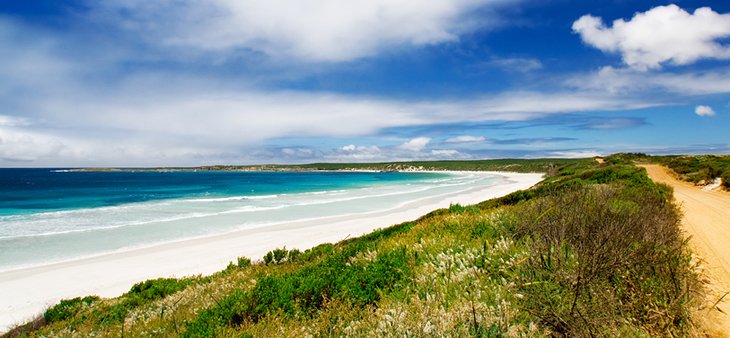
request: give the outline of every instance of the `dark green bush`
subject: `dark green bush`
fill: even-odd
[[[44,318],[47,323],[59,322],[73,318],[76,314],[86,306],[88,306],[100,299],[98,296],[88,296],[83,298],[77,297],[77,298],[61,300],[57,305],[45,311]]]
[[[129,299],[133,299],[141,301],[147,301],[161,298],[179,291],[191,284],[192,280],[187,279],[163,278],[159,278],[135,284],[125,296]]]
[[[272,251],[273,255],[273,259],[274,263],[279,264],[283,262],[287,257],[288,251],[284,248],[282,249],[276,249]]]
[[[98,317],[98,321],[104,323],[114,323],[123,321],[129,311],[137,307],[157,299],[163,298],[179,291],[193,283],[192,279],[159,278],[135,284],[130,290],[122,296],[121,301],[103,310],[103,314]]]
[[[263,260],[266,265],[269,265],[273,263],[274,261],[274,257],[273,252],[269,251],[265,256],[264,254]]]
[[[294,261],[302,256],[302,252],[296,249],[289,251],[285,248],[278,248],[271,251],[267,252],[267,254],[263,257],[264,263],[268,265],[273,264],[281,264],[285,262]]]
[[[454,213],[459,214],[467,212],[468,213],[477,213],[481,211],[479,207],[471,205],[469,206],[463,206],[457,203],[458,204],[450,204],[449,211],[450,213]]]
[[[244,268],[250,266],[252,263],[251,259],[247,257],[238,257],[237,262],[238,269],[239,268]]]
[[[302,254],[303,253],[299,250],[297,249],[293,249],[289,251],[288,254],[287,260],[291,262],[297,262]]]

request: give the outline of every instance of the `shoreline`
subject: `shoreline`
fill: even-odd
[[[224,269],[227,264],[242,255],[258,261],[267,251],[282,247],[304,250],[323,243],[335,243],[349,237],[357,237],[388,226],[416,219],[436,209],[447,207],[453,203],[468,205],[505,195],[517,190],[527,189],[542,180],[542,174],[509,173],[489,171],[476,173],[501,176],[503,181],[493,186],[470,186],[460,191],[408,201],[397,207],[385,210],[279,223],[221,234],[182,240],[61,262],[0,272],[0,297],[3,301],[0,308],[0,332],[7,330],[12,325],[25,322],[40,314],[48,307],[63,299],[95,294],[104,297],[116,297],[127,291],[133,284],[149,279],[165,277],[181,277],[193,275],[207,275]],[[450,171],[437,171],[444,174]]]

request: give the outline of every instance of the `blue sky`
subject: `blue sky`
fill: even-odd
[[[664,1],[382,0],[360,1],[324,0],[204,0],[0,1],[0,167],[131,166],[280,163],[592,156],[627,151],[655,153],[730,153],[730,1]]]

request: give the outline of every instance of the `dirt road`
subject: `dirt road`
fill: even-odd
[[[691,237],[690,244],[693,250],[703,261],[704,272],[709,280],[709,306],[713,305],[716,301],[730,290],[730,193],[721,191],[705,191],[687,182],[681,181],[674,177],[671,171],[665,167],[657,165],[643,165],[651,179],[656,182],[669,185],[674,188],[674,195],[684,214],[682,221],[686,235]],[[718,306],[719,310],[715,307],[708,314],[710,324],[716,328],[715,334],[730,337],[730,294]]]

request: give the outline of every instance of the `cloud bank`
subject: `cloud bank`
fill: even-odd
[[[311,61],[345,61],[370,56],[386,48],[405,46],[421,46],[456,41],[460,34],[489,27],[498,23],[498,19],[487,16],[484,10],[516,1],[500,0],[381,0],[357,1],[323,0],[214,0],[183,2],[171,0],[150,1],[144,0],[109,0],[91,3],[100,22],[120,22],[120,28],[140,33],[162,44],[209,51],[252,51],[279,58],[294,58]]]
[[[730,47],[718,41],[730,36],[730,14],[719,14],[708,7],[698,8],[691,14],[673,4],[665,6],[659,6],[642,13],[638,13],[630,20],[616,19],[610,27],[605,25],[601,18],[586,14],[572,24],[573,31],[579,34],[585,43],[606,52],[621,54],[624,63],[634,69],[643,70],[660,68],[664,64],[686,65],[701,59],[730,59]]]

